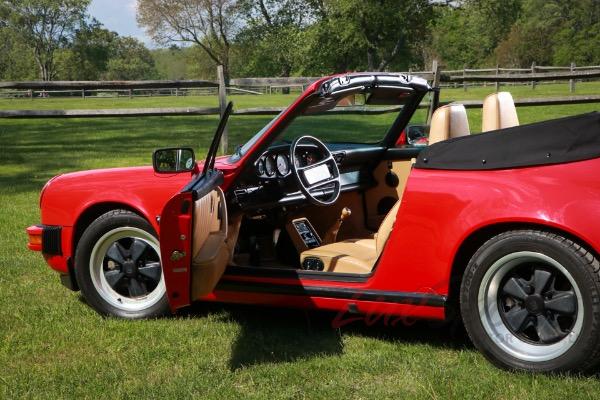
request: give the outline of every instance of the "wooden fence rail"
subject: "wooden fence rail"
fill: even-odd
[[[34,90],[38,91],[43,90],[84,90],[103,89],[107,90],[126,89],[146,89],[163,88],[167,89],[184,88],[197,88],[218,87],[218,83],[204,80],[150,80],[146,81],[52,81],[48,82],[44,81],[12,82],[0,82],[0,89]]]
[[[226,105],[227,90],[254,95],[262,93],[248,88],[267,88],[269,93],[275,88],[305,87],[318,79],[313,77],[267,78],[243,78],[231,79],[227,87],[222,71],[218,72],[219,82],[199,80],[143,81],[104,81],[0,82],[0,91],[13,90],[25,91],[33,99],[33,92],[69,92],[80,91],[83,98],[90,92],[105,90],[124,91],[131,97],[134,90],[154,90],[175,89],[176,96],[181,89],[215,88],[219,98],[219,107],[189,108],[153,108],[54,110],[0,110],[0,118],[85,118],[207,115],[221,115]],[[573,62],[569,67],[557,66],[537,66],[534,62],[530,68],[493,68],[450,70],[443,71],[437,61],[433,61],[431,70],[400,72],[419,76],[431,80],[432,86],[437,87],[443,83],[460,84],[467,90],[469,82],[480,83],[494,82],[496,92],[502,83],[517,83],[530,82],[533,90],[537,81],[568,81],[571,94],[575,91],[575,81],[580,80],[588,80],[600,78],[600,66],[576,66]],[[589,96],[573,96],[549,98],[533,98],[517,99],[514,103],[518,106],[541,106],[590,103],[600,103],[600,94]],[[233,112],[237,115],[276,115],[284,109],[280,107],[238,109]],[[358,113],[377,114],[399,111],[394,106],[370,111],[355,109],[348,109],[337,113]],[[468,108],[482,107],[482,101],[461,101]],[[222,151],[227,152],[227,134],[223,134]]]
[[[576,66],[573,62],[571,66],[538,66],[534,65],[530,68],[483,68],[479,69],[465,68],[461,70],[444,70],[436,67],[426,71],[406,71],[397,73],[417,75],[433,81],[437,77],[440,83],[497,82],[510,83],[540,81],[581,80],[600,78],[600,66]],[[62,81],[0,82],[0,90],[4,89],[42,91],[82,91],[107,90],[176,89],[211,88],[219,88],[219,83],[205,80],[154,80],[152,81]],[[229,90],[237,90],[241,88],[258,87],[276,88],[291,87],[304,87],[319,79],[316,77],[264,77],[259,78],[234,78],[229,81]],[[259,92],[251,91],[254,95]]]
[[[600,78],[600,70],[594,70],[592,71],[562,72],[540,73],[528,73],[508,74],[488,75],[452,76],[442,73],[441,78],[441,82],[518,82],[541,81],[551,81],[577,79],[589,79]]]
[[[26,119],[45,118],[92,118],[125,117],[170,116],[213,115],[220,115],[220,107],[205,107],[203,108],[153,108],[131,109],[113,109],[47,110],[0,110],[0,118],[22,118]],[[515,106],[542,106],[595,103],[600,102],[600,95],[590,95],[586,96],[573,96],[550,98],[524,98],[515,100]],[[383,107],[375,109],[366,110],[359,107],[344,107],[346,108],[329,112],[333,114],[371,114],[376,115],[400,111],[400,107]],[[250,116],[255,115],[277,115],[286,107],[261,107],[259,108],[247,108],[234,110],[234,115]],[[483,100],[465,100],[456,102],[462,104],[467,108],[482,108]],[[422,105],[422,108],[427,108],[427,105]]]

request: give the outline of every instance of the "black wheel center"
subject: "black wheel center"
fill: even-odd
[[[538,294],[534,294],[526,297],[524,301],[524,305],[527,311],[531,314],[537,315],[542,314],[545,310],[544,301],[542,297]]]
[[[137,274],[137,270],[136,263],[132,260],[128,260],[123,263],[123,272],[129,277],[135,277]]]

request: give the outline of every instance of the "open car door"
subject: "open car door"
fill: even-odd
[[[220,186],[223,181],[223,174],[214,168],[216,154],[221,137],[233,105],[229,103],[217,129],[207,156],[202,172],[197,176],[179,193],[173,196],[166,204],[161,214],[159,236],[164,279],[168,298],[172,310],[187,306],[193,301],[212,292],[222,275],[232,254],[234,243],[227,243],[227,231],[228,227],[227,208],[224,194]]]

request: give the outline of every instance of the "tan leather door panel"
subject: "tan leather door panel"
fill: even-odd
[[[229,244],[227,240],[228,228],[227,208],[223,191],[218,187],[205,196],[195,201],[193,215],[192,238],[193,236],[191,269],[192,299],[194,300],[206,295],[212,291],[223,274],[231,255],[231,249],[234,244]]]

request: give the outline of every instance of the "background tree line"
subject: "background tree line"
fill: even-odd
[[[448,68],[478,67],[499,64],[503,66],[526,67],[535,61],[539,65],[600,64],[600,2],[596,0],[246,0],[138,0],[138,23],[145,28],[159,48],[149,50],[138,40],[111,32],[87,14],[88,0],[0,0],[0,79],[10,80],[41,79],[87,80],[110,79],[214,79],[216,64],[224,64],[226,76],[314,76],[352,70],[401,70],[425,68],[435,57]]]

